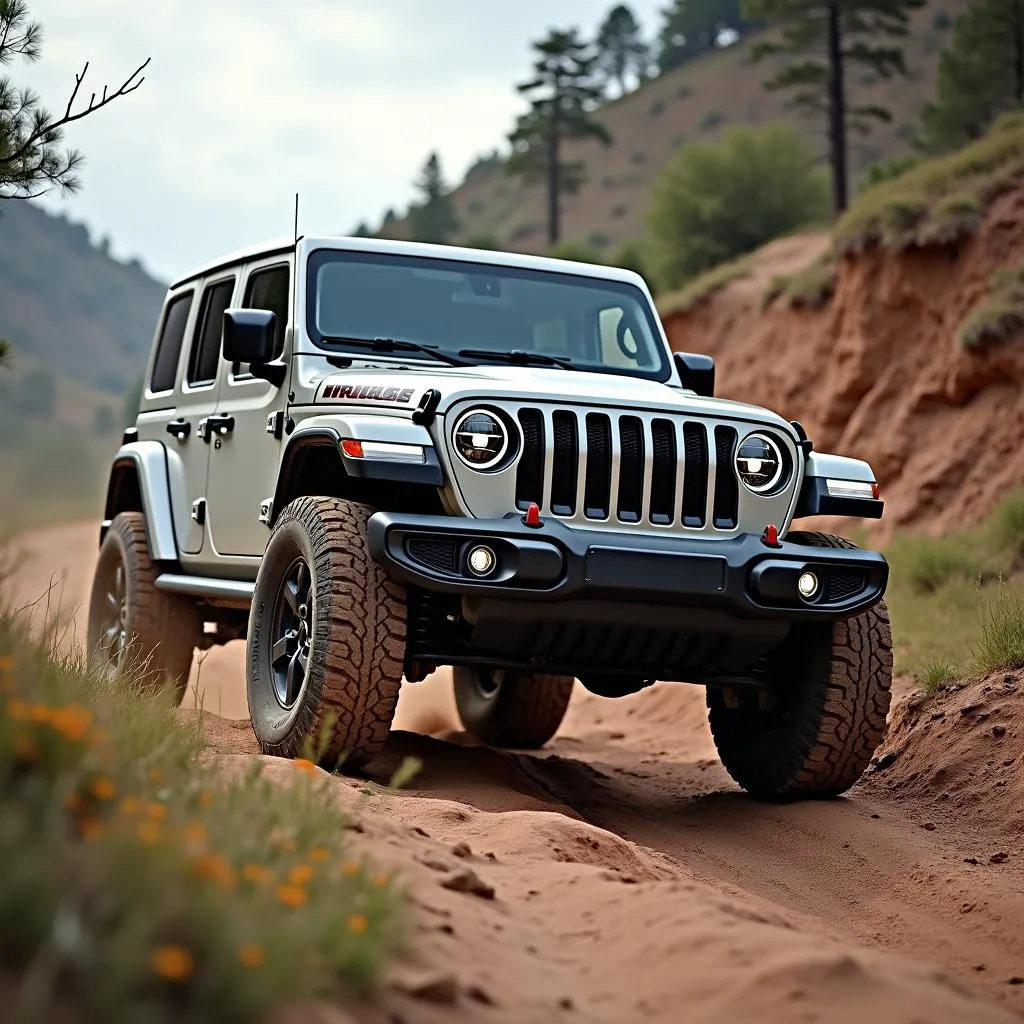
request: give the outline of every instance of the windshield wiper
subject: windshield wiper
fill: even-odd
[[[549,366],[556,366],[566,369],[573,368],[572,360],[553,356],[544,353],[519,350],[504,351],[488,350],[463,349],[458,352],[460,356],[473,359],[491,359],[517,365],[524,365],[537,364]]]
[[[387,353],[398,352],[413,352],[422,353],[452,365],[459,366],[470,365],[464,360],[436,347],[405,340],[380,337],[372,338],[337,336],[324,336],[320,339],[325,343],[367,348],[375,352]]]

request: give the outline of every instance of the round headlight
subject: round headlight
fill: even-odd
[[[489,470],[500,463],[509,448],[509,432],[498,416],[486,410],[474,409],[462,415],[457,421],[453,432],[454,448],[460,459],[471,468],[478,470]]]
[[[765,435],[754,433],[744,438],[736,450],[735,463],[737,475],[746,487],[754,493],[766,493],[778,484],[784,469],[782,453],[776,443]]]

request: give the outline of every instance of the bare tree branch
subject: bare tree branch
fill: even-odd
[[[0,157],[0,165],[14,163],[25,157],[35,145],[66,125],[82,119],[107,105],[114,100],[135,91],[145,80],[145,76],[139,77],[152,59],[148,57],[125,81],[115,92],[108,94],[107,87],[103,89],[102,98],[97,102],[94,92],[86,108],[76,113],[72,113],[72,108],[89,67],[88,60],[81,73],[76,75],[75,85],[67,104],[64,115],[55,121],[49,122],[30,134],[20,148],[9,155]]]

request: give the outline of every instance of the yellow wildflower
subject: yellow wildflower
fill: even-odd
[[[193,959],[188,950],[181,946],[171,944],[161,946],[153,950],[151,957],[151,965],[154,972],[164,979],[172,981],[182,981],[188,978],[193,970]]]

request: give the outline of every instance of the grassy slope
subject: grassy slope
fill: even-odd
[[[9,201],[0,209],[0,336],[9,338],[19,353],[48,364],[58,375],[118,394],[143,370],[166,285],[154,280],[137,264],[122,264],[92,245],[86,228],[49,214],[33,203]]]
[[[350,852],[346,820],[326,775],[309,760],[294,761],[290,781],[270,781],[257,760],[245,771],[227,772],[216,760],[205,758],[199,732],[157,698],[132,691],[130,672],[111,683],[28,637],[20,620],[4,609],[0,580],[0,851],[5,867],[0,880],[0,957],[5,965],[4,995],[31,1020],[115,1021],[160,1024],[174,1020],[256,1022],[283,1004],[320,994],[344,998],[370,990],[403,932],[400,902],[393,880]]]
[[[615,139],[608,150],[592,142],[567,146],[567,159],[581,159],[587,164],[588,181],[578,196],[565,200],[565,238],[601,244],[611,254],[620,243],[641,238],[651,184],[682,143],[714,139],[725,125],[738,122],[759,123],[788,116],[782,95],[766,92],[761,85],[772,65],[750,66],[748,42],[689,64],[660,78],[626,98],[608,104],[600,114]],[[921,105],[932,98],[939,51],[948,44],[949,32],[934,28],[935,16],[941,12],[953,18],[967,6],[967,0],[934,0],[914,15],[905,53],[911,79],[895,83],[871,81],[862,71],[853,73],[848,83],[852,103],[887,105],[894,115],[891,124],[878,126],[866,140],[853,139],[852,169],[857,176],[870,163],[907,151],[907,138],[917,124]],[[545,246],[542,190],[506,177],[500,165],[485,165],[469,175],[453,195],[464,238],[490,234],[505,248],[520,251],[541,251]],[[808,124],[808,138],[820,149],[823,137]],[[402,238],[406,223],[397,220],[389,234]]]

